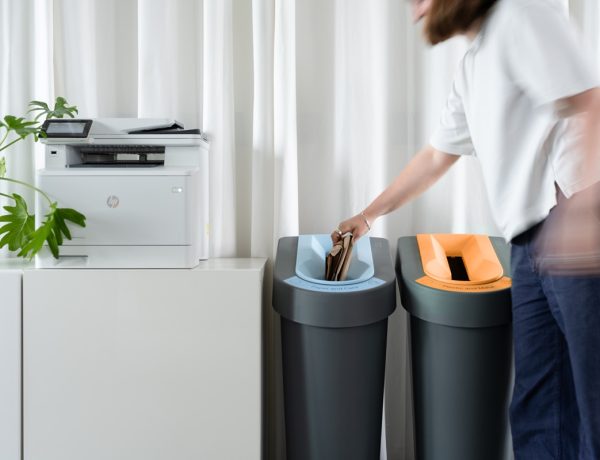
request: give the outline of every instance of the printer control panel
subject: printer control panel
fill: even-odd
[[[42,130],[46,138],[87,138],[91,128],[93,120],[87,119],[47,119],[42,126]]]

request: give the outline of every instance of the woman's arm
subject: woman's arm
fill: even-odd
[[[461,157],[457,155],[452,155],[437,150],[429,145],[418,152],[392,183],[361,213],[339,224],[338,229],[342,234],[351,232],[356,240],[369,231],[367,220],[370,226],[379,217],[395,210],[422,193],[437,181]],[[332,238],[335,243],[341,237],[335,230],[332,234]]]

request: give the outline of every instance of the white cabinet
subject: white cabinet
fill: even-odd
[[[8,270],[1,268],[8,264],[4,260],[0,267],[0,460],[21,460],[21,296],[22,270]]]
[[[24,399],[24,460],[258,460],[261,455],[261,336],[263,259],[215,259],[204,262],[194,270],[31,270],[24,273],[23,325]]]

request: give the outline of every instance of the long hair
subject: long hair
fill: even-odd
[[[424,31],[427,40],[433,45],[446,40],[457,34],[467,31],[477,20],[484,19],[491,8],[498,0],[433,0],[430,10],[425,20]]]

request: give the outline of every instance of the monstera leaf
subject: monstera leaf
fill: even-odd
[[[63,244],[64,238],[71,240],[72,237],[66,222],[70,222],[85,228],[85,216],[75,210],[68,208],[58,208],[56,203],[50,204],[50,211],[46,214],[44,222],[31,234],[28,240],[22,247],[18,255],[30,259],[38,253],[46,242],[51,252],[55,258],[59,258],[59,246]]]
[[[67,225],[67,221],[85,228],[85,216],[75,210],[67,208],[58,208],[56,203],[52,203],[43,223],[35,230],[35,217],[29,214],[25,200],[19,194],[11,195],[15,202],[15,206],[5,206],[6,215],[0,216],[0,222],[6,222],[0,229],[0,235],[4,235],[0,240],[0,248],[8,245],[9,250],[14,251],[20,250],[18,256],[30,259],[37,254],[46,242],[55,259],[59,257],[59,246],[63,244],[64,238],[71,240],[72,236]]]
[[[15,206],[4,206],[4,210],[7,211],[7,214],[0,216],[0,222],[6,222],[0,229],[0,235],[3,235],[0,240],[0,248],[8,245],[9,251],[16,251],[22,248],[30,239],[35,227],[35,221],[34,216],[29,214],[26,201],[19,195],[15,193],[11,195],[15,202]]]
[[[4,128],[8,131],[14,131],[22,140],[26,137],[31,134],[36,136],[39,130],[37,121],[29,121],[21,117],[16,117],[12,115],[6,115],[2,121],[0,121],[0,126]]]
[[[36,121],[45,115],[48,118],[63,118],[67,116],[74,118],[74,114],[78,113],[78,110],[76,106],[68,106],[65,98],[61,97],[56,97],[54,108],[51,110],[47,103],[40,101],[31,101],[29,105],[32,108],[27,112],[38,112],[35,118]]]
[[[30,258],[37,254],[46,243],[56,259],[59,255],[59,247],[65,239],[72,239],[68,223],[85,227],[85,216],[73,209],[61,208],[43,191],[31,184],[6,176],[6,162],[4,157],[0,157],[0,181],[8,182],[31,189],[42,195],[48,204],[49,209],[42,224],[36,230],[34,216],[30,214],[25,200],[19,195],[15,193],[11,195],[0,193],[1,197],[14,201],[14,206],[3,206],[5,213],[0,213],[0,248],[7,246],[10,251],[18,252],[18,256]],[[45,137],[45,133],[41,129],[41,123],[39,119],[44,116],[48,119],[53,118],[62,118],[66,116],[73,118],[78,111],[76,106],[69,106],[65,98],[57,97],[52,110],[46,102],[38,101],[29,102],[30,112],[38,113],[34,120],[29,120],[11,115],[7,115],[0,119],[0,152],[31,135],[38,141],[39,137]]]

